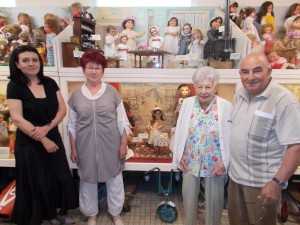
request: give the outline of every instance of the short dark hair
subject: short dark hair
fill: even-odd
[[[21,45],[23,46],[19,46],[12,52],[10,60],[9,65],[10,74],[8,78],[17,83],[24,84],[24,85],[29,83],[30,81],[24,74],[17,66],[16,63],[19,62],[19,56],[21,53],[28,52],[32,52],[37,54],[40,64],[40,69],[37,75],[41,84],[44,80],[43,66],[43,62],[40,55],[37,50],[37,49],[29,45]]]
[[[83,54],[81,59],[80,62],[81,67],[84,69],[87,63],[91,63],[100,64],[100,66],[101,64],[103,71],[106,66],[106,60],[105,58],[99,51],[95,50],[88,50]]]
[[[216,17],[210,21],[210,26],[212,29],[212,23],[218,20],[221,20],[221,26],[223,24],[223,20],[222,17]]]

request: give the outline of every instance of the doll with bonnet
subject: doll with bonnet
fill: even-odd
[[[297,48],[296,52],[294,57],[291,57],[290,62],[295,64],[297,68],[300,68],[300,15],[295,17],[292,23],[291,28],[287,33],[287,34],[283,42],[286,47],[291,48]]]
[[[149,47],[153,48],[154,49],[162,49],[164,43],[164,39],[159,35],[159,31],[157,27],[156,26],[152,26],[149,30],[151,36],[149,40]]]
[[[148,144],[154,144],[154,141],[155,137],[160,135],[163,131],[165,125],[164,121],[164,117],[163,115],[164,113],[161,107],[156,107],[151,110],[151,117],[152,117],[147,126],[146,129],[149,135]]]

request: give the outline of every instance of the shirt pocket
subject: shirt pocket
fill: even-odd
[[[249,136],[254,138],[257,139],[261,139],[261,140],[265,139],[269,137],[271,132],[273,128],[274,116],[275,115],[263,112],[257,110],[253,118],[252,124],[249,131]]]

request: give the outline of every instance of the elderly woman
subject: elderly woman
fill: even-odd
[[[232,106],[230,102],[215,95],[219,76],[218,71],[210,67],[203,67],[194,72],[192,79],[196,95],[185,99],[182,104],[177,123],[175,134],[175,140],[173,152],[173,162],[172,164],[174,169],[179,168],[183,171],[183,182],[182,186],[183,202],[185,214],[185,225],[195,225],[197,221],[197,215],[198,197],[200,189],[200,178],[204,177],[205,187],[206,210],[205,221],[205,225],[216,225],[221,223],[221,218],[224,200],[224,187],[226,180],[224,177],[226,176],[229,163],[229,141],[231,114]]]
[[[127,136],[130,132],[129,124],[123,104],[120,96],[116,89],[110,85],[102,81],[106,61],[104,56],[99,53],[99,51],[91,50],[84,53],[81,59],[81,65],[86,81],[82,86],[74,91],[68,102],[70,108],[69,121],[69,127],[71,147],[71,161],[78,164],[78,171],[80,178],[80,183],[79,204],[81,212],[88,217],[88,225],[97,225],[96,219],[98,212],[98,182],[106,182],[107,193],[108,209],[115,225],[125,225],[120,215],[123,206],[125,198],[122,174],[127,150]]]

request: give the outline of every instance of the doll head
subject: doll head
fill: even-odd
[[[128,37],[127,35],[121,35],[119,38],[120,43],[125,44],[127,43]]]
[[[288,10],[285,16],[285,19],[289,18],[289,17],[298,15],[300,12],[300,3],[295,3],[291,5]]]
[[[117,35],[116,34],[116,28],[112,25],[108,25],[106,29],[107,33],[113,36]]]
[[[266,14],[271,13],[274,17],[273,10],[273,2],[269,1],[264,1],[266,2],[263,2],[259,9],[258,13],[256,14],[261,14],[263,16],[268,15]]]
[[[21,31],[23,32],[19,33],[18,37],[20,37],[18,38],[24,42],[27,42],[29,39],[29,33],[25,31]]]
[[[167,25],[170,26],[174,27],[178,26],[178,19],[175,17],[171,17],[168,21]]]
[[[254,17],[255,15],[255,8],[253,7],[247,7],[245,10],[246,17],[250,17],[248,16]]]
[[[159,33],[157,26],[156,28],[156,26],[152,26],[149,30],[150,35],[154,37],[160,34]]]
[[[163,116],[163,112],[162,108],[158,107],[156,107],[151,110],[152,119],[154,120],[159,119],[164,120]]]
[[[193,40],[198,39],[203,40],[203,35],[201,31],[202,30],[195,28],[197,29],[193,29],[193,37],[192,35]]]
[[[59,25],[61,29],[65,29],[69,24],[69,20],[65,17],[61,17],[59,23]]]
[[[280,56],[276,53],[278,52],[271,52],[268,56],[267,54],[267,58],[270,63],[273,63],[279,60],[280,58]]]
[[[272,24],[268,23],[267,23],[263,25],[262,24],[261,33],[264,34],[273,34],[273,32],[274,28]]]
[[[295,30],[300,30],[300,16],[296,16],[292,23],[291,28]]]
[[[82,4],[79,2],[73,2],[75,3],[71,4],[71,9],[73,17],[79,17],[81,16],[82,8]]]
[[[214,29],[215,29],[219,28],[222,24],[223,23],[223,19],[220,17],[216,17],[210,21],[210,27]]]
[[[58,34],[59,32],[59,28],[58,21],[55,19],[48,19],[45,21],[44,28],[44,29],[47,35],[48,34],[53,33]]]
[[[183,26],[183,33],[186,34],[190,34],[192,31],[192,27],[190,23],[185,23]]]
[[[180,84],[177,89],[178,97],[179,98],[186,98],[191,96],[191,90],[189,86],[190,85],[184,84]]]
[[[235,1],[230,1],[229,12],[232,13],[237,13],[238,5],[239,4]]]
[[[48,19],[57,19],[55,15],[51,13],[47,13],[45,14],[44,15],[44,22]]]
[[[24,25],[28,26],[31,31],[31,20],[28,14],[26,13],[19,13],[18,16],[18,21],[20,25]]]
[[[133,16],[128,16],[124,17],[121,23],[121,24],[123,28],[124,29],[133,30],[136,20],[137,19]]]

